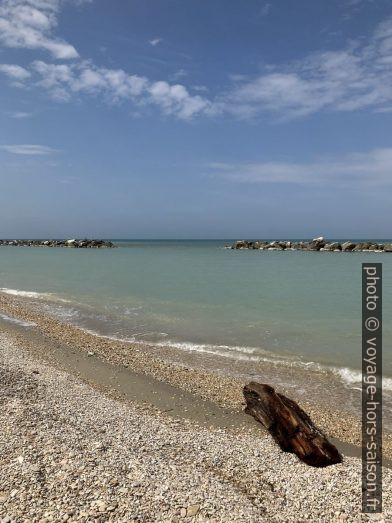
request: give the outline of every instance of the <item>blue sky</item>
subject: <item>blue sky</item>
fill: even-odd
[[[246,0],[111,0],[0,0],[0,178],[1,184],[0,237],[63,237],[86,236],[144,238],[327,237],[392,237],[392,0],[298,0]]]

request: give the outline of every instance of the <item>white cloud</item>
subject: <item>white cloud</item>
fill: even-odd
[[[179,84],[170,85],[168,82],[162,81],[158,81],[150,84],[147,90],[150,96],[150,100],[161,107],[166,114],[176,114],[179,118],[188,119],[194,115],[208,109],[209,102],[200,96],[198,95],[192,97],[183,85]]]
[[[110,103],[125,101],[132,103],[137,112],[146,107],[156,106],[165,114],[186,120],[201,115],[229,114],[244,118],[270,113],[276,114],[280,120],[304,116],[321,111],[354,111],[366,108],[376,112],[388,112],[392,104],[392,19],[388,19],[378,26],[367,42],[352,44],[340,50],[318,52],[286,65],[268,65],[262,73],[252,77],[240,75],[232,76],[230,86],[214,99],[201,92],[202,87],[188,88],[178,81],[186,72],[179,70],[170,83],[166,80],[153,81],[148,78],[119,69],[111,69],[97,66],[93,62],[79,59],[62,64],[34,61],[29,71],[17,65],[7,64],[0,65],[0,71],[20,81],[32,77],[30,81],[33,85],[45,88],[55,100],[67,101],[84,96],[97,96]],[[83,3],[83,0],[0,0],[0,40],[4,45],[47,50],[56,58],[77,58],[78,54],[73,46],[56,37],[54,33],[61,6],[66,2]],[[162,38],[150,39],[150,45],[158,45]],[[265,3],[263,9],[268,12],[271,4]]]
[[[179,70],[172,74],[170,77],[171,80],[177,81],[188,76],[188,72],[184,69],[179,69]]]
[[[36,61],[32,64],[32,68],[39,76],[38,84],[48,89],[54,99],[66,101],[77,95],[103,96],[108,102],[113,103],[128,100],[138,105],[158,105],[165,114],[176,116],[181,119],[189,119],[199,113],[211,111],[213,106],[209,101],[198,95],[192,95],[182,84],[170,84],[165,81],[152,82],[145,77],[137,75],[131,75],[120,69],[110,69],[98,67],[87,61],[71,64],[49,64],[42,61]]]
[[[16,112],[12,112],[8,113],[8,116],[15,119],[24,119],[28,118],[32,116],[32,113],[20,111],[14,111]]]
[[[345,49],[336,51],[321,51],[308,56],[303,59],[284,66],[269,66],[265,73],[238,83],[225,98],[226,107],[235,104],[231,111],[244,116],[249,116],[264,112],[274,112],[286,118],[299,117],[322,110],[351,111],[367,108],[377,110],[392,103],[392,18],[380,24],[367,43],[354,45]]]
[[[56,59],[69,59],[79,57],[76,49],[70,44],[59,38],[53,37],[52,32],[57,24],[57,18],[60,8],[60,0],[2,0],[0,7],[0,41],[7,47],[48,50]]]
[[[392,148],[373,149],[366,153],[354,153],[338,157],[323,158],[308,162],[297,163],[293,162],[269,162],[246,164],[211,163],[208,166],[212,175],[241,183],[287,183],[307,185],[324,185],[340,187],[345,186],[358,186],[362,184],[368,186],[377,186],[392,185]]]
[[[22,144],[13,144],[11,145],[1,145],[0,148],[1,149],[9,153],[19,155],[49,155],[58,152],[58,150],[52,148],[47,146],[42,145]]]
[[[202,85],[196,85],[192,86],[193,91],[206,92],[208,91],[208,88],[206,86]]]
[[[149,44],[155,47],[156,46],[162,42],[164,40],[161,38],[157,38],[149,40]]]
[[[0,64],[0,72],[4,73],[5,74],[9,77],[16,80],[24,80],[30,77],[31,75],[29,71],[22,67],[18,65],[14,64]]]

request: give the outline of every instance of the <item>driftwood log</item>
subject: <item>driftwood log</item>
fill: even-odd
[[[306,464],[316,467],[324,467],[342,462],[342,457],[336,447],[330,443],[321,430],[316,427],[308,415],[300,408],[296,402],[277,392],[269,385],[253,382],[244,387],[243,391],[247,406],[244,411],[252,416],[266,428],[283,451],[294,453]]]

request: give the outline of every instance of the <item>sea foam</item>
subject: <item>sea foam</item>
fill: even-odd
[[[32,291],[28,291],[16,289],[4,288],[0,288],[0,292],[2,292],[9,295],[28,298],[39,299],[48,299],[53,301],[57,301],[66,303],[70,303],[70,301],[60,297],[52,293],[48,293]]]
[[[8,322],[16,324],[22,326],[27,327],[31,327],[36,325],[36,323],[18,319],[7,315],[2,313],[0,313],[0,319]]]

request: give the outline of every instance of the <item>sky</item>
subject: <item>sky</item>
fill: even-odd
[[[303,238],[323,236],[333,238],[392,238],[392,0],[269,0],[100,0],[0,0],[0,238],[43,238],[84,237],[125,238]]]

